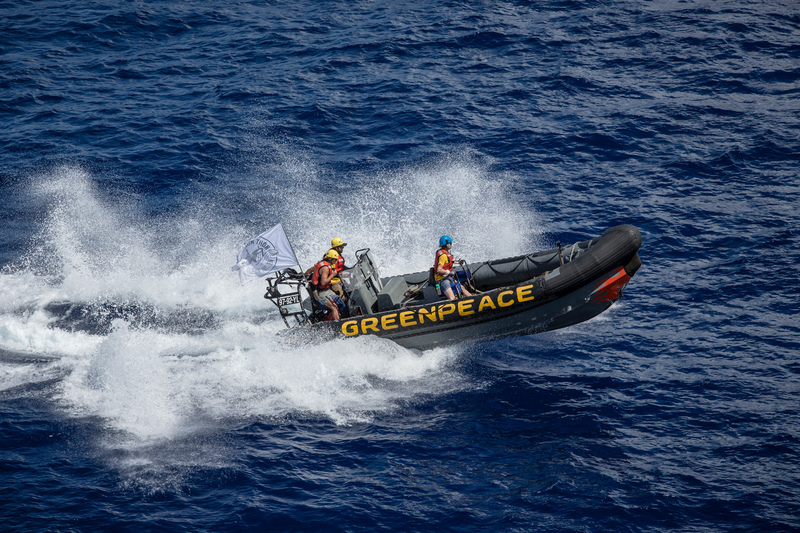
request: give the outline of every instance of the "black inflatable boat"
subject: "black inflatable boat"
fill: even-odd
[[[454,268],[462,283],[472,289],[473,296],[447,301],[430,283],[431,271],[381,278],[368,249],[356,251],[357,264],[340,275],[349,299],[350,316],[336,321],[325,321],[321,312],[312,308],[310,298],[300,304],[300,287],[305,285],[302,276],[292,271],[280,273],[276,279],[270,280],[266,297],[277,305],[283,318],[295,317],[298,324],[289,331],[316,338],[349,337],[373,335],[389,339],[405,347],[423,350],[467,340],[478,340],[542,332],[570,326],[593,318],[608,308],[622,295],[622,291],[641,265],[638,250],[642,243],[640,233],[633,225],[622,225],[610,229],[598,238],[532,254],[471,264],[462,263]],[[293,288],[287,293],[280,290],[280,286]]]

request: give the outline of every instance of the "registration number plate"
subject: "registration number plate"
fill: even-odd
[[[277,298],[277,304],[280,306],[285,306],[295,304],[300,304],[300,298],[299,294],[292,294],[294,295],[281,296]]]

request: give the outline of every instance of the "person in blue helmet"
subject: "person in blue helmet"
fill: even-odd
[[[439,287],[442,293],[446,295],[448,299],[452,300],[457,299],[453,288],[460,288],[460,292],[465,296],[472,296],[472,294],[459,284],[454,277],[453,270],[455,260],[450,251],[453,241],[451,237],[447,235],[443,235],[439,240],[439,249],[436,253],[434,265],[434,281]]]

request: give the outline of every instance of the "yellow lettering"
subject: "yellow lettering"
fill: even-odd
[[[499,294],[497,299],[498,303],[501,307],[507,307],[514,304],[515,303],[513,300],[509,301],[503,301],[503,297],[507,295],[512,295],[513,297],[513,291],[509,290],[505,291],[504,291]]]
[[[458,309],[459,315],[464,316],[470,315],[475,313],[475,311],[471,309],[475,299],[470,299],[468,300],[459,300],[458,305]]]
[[[444,315],[451,314],[456,311],[456,305],[451,303],[447,303],[440,306],[438,310],[440,320],[443,319]]]
[[[343,333],[347,336],[353,336],[358,334],[358,320],[350,320],[343,323],[341,327]]]
[[[367,330],[372,330],[377,333],[380,330],[377,326],[378,322],[378,318],[368,318],[362,319],[361,324],[361,328],[362,334],[366,334]]]
[[[399,314],[401,326],[406,327],[415,325],[418,323],[413,319],[414,311],[404,311]]]
[[[519,302],[524,302],[534,300],[535,296],[529,294],[533,291],[533,285],[527,285],[529,286],[519,287],[516,290],[516,297]]]
[[[397,313],[392,313],[392,314],[381,316],[381,326],[384,330],[391,329],[395,329],[399,327],[395,322],[397,317]]]
[[[486,295],[482,297],[482,299],[479,306],[478,312],[482,312],[487,307],[492,309],[492,310],[496,309],[496,307],[490,296]]]
[[[424,324],[424,318],[428,318],[431,322],[436,322],[437,319],[436,314],[436,308],[432,307],[431,309],[423,309],[425,308],[419,310],[419,320],[420,324]]]

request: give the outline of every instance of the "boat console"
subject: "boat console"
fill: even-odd
[[[350,296],[349,306],[351,315],[360,314],[371,314],[377,311],[378,299],[384,288],[380,276],[379,271],[373,260],[369,248],[359,250],[355,253],[357,261],[353,268],[338,273],[344,289]]]

